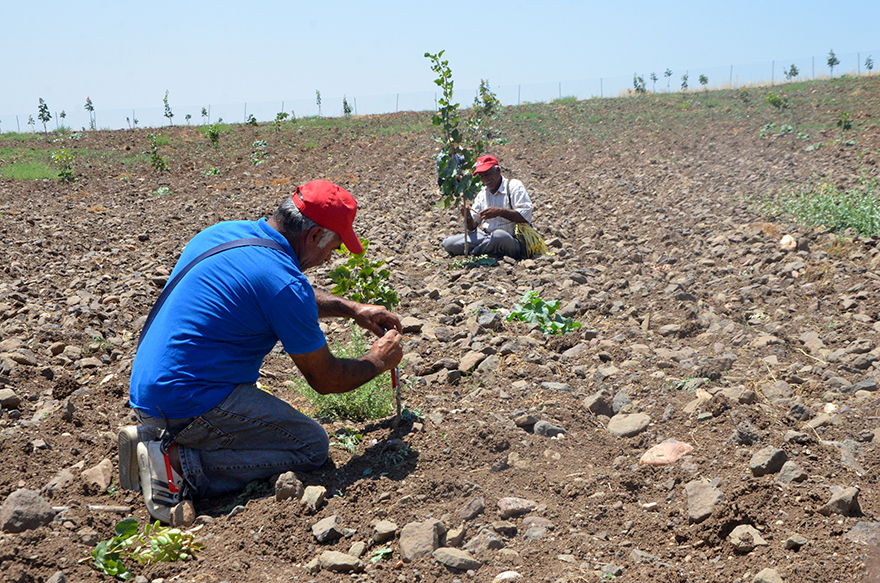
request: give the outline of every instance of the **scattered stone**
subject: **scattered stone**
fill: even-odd
[[[848,516],[861,512],[858,500],[859,488],[854,486],[852,487],[844,487],[835,486],[831,487],[832,497],[826,504],[816,510],[824,516],[829,516],[834,514]]]
[[[111,461],[105,458],[97,465],[82,472],[81,476],[85,484],[95,488],[100,492],[105,492],[110,485],[114,474],[114,467]]]
[[[715,506],[724,502],[726,498],[724,494],[715,484],[697,481],[692,481],[685,485],[685,490],[687,497],[688,512],[689,520],[693,523],[699,523],[707,519],[711,514]]]
[[[401,531],[399,541],[401,557],[404,562],[410,562],[414,560],[429,557],[440,545],[440,537],[447,531],[439,520],[432,519],[424,522],[415,522],[405,525]]]
[[[385,520],[380,520],[375,526],[373,530],[372,540],[374,544],[380,544],[393,538],[398,530],[398,525],[393,522]]]
[[[329,543],[341,538],[343,534],[340,523],[340,519],[338,515],[333,515],[319,521],[312,526],[312,533],[318,543]]]
[[[464,355],[458,367],[459,372],[467,374],[471,372],[485,359],[487,355],[481,352],[471,351]]]
[[[553,425],[546,421],[542,421],[535,422],[534,427],[534,434],[545,437],[554,437],[561,434],[563,435],[567,433],[565,429]]]
[[[468,552],[453,548],[443,547],[435,550],[432,554],[433,558],[438,562],[449,568],[462,571],[477,570],[482,566],[482,562],[472,557]]]
[[[446,535],[446,542],[445,546],[452,547],[456,547],[460,546],[466,534],[466,527],[463,523],[459,527],[450,529]]]
[[[569,393],[572,391],[571,386],[565,383],[553,382],[542,382],[540,386],[543,389],[547,390],[551,390]]]
[[[329,550],[322,553],[318,558],[320,567],[325,570],[336,572],[351,572],[363,570],[364,565],[357,557],[344,553],[336,551]]]
[[[806,472],[795,462],[790,460],[785,462],[780,470],[779,474],[776,478],[776,481],[783,484],[789,484],[793,482],[800,482],[806,480],[808,476]]]
[[[367,548],[367,543],[363,541],[358,541],[353,543],[349,549],[348,554],[354,557],[358,558],[362,557]]]
[[[495,576],[496,577],[492,580],[497,582],[514,581],[518,580],[522,578],[521,574],[515,571],[505,571]]]
[[[485,511],[485,499],[482,497],[472,498],[463,508],[458,510],[457,515],[464,521],[468,521],[474,519]]]
[[[728,535],[728,539],[735,550],[740,553],[749,553],[758,546],[768,546],[767,541],[760,535],[759,531],[750,525],[746,524],[740,524]]]
[[[776,570],[771,568],[765,568],[758,573],[753,580],[752,583],[784,583],[782,578]]]
[[[526,514],[537,507],[538,503],[534,501],[526,499],[514,497],[505,497],[500,499],[497,504],[501,518],[506,519],[515,516]]]
[[[280,475],[276,481],[275,486],[275,500],[279,502],[285,500],[302,500],[305,491],[303,485],[294,472],[290,471]]]
[[[760,450],[753,455],[750,461],[749,466],[751,471],[754,476],[758,477],[779,472],[784,464],[787,460],[787,454],[782,450],[769,446]]]
[[[476,554],[491,550],[498,550],[505,546],[502,540],[493,532],[487,529],[482,529],[479,534],[471,539],[464,545],[464,549]]]
[[[422,320],[411,316],[408,316],[401,319],[401,324],[404,334],[415,334],[420,333],[424,324]]]
[[[611,418],[614,414],[612,406],[611,397],[607,392],[601,391],[585,398],[582,403],[585,408],[595,415],[603,415]]]
[[[786,540],[783,547],[787,550],[793,550],[797,551],[809,541],[806,538],[796,533],[789,536]]]
[[[55,516],[55,512],[50,505],[36,490],[19,489],[11,493],[0,507],[0,529],[6,532],[17,533],[38,528],[51,522]]]
[[[880,546],[880,522],[862,522],[860,521],[848,532],[844,535],[844,539],[856,543],[876,547]]]
[[[319,485],[313,485],[305,488],[302,496],[301,503],[309,513],[313,514],[317,512],[324,503],[326,498],[326,488]]]
[[[0,390],[0,409],[17,409],[22,400],[20,399],[12,389],[5,388]]]
[[[634,413],[630,414],[618,414],[611,418],[607,428],[608,432],[619,437],[632,437],[639,434],[647,428],[651,420],[650,416],[644,413]]]
[[[536,541],[541,539],[547,535],[548,529],[543,527],[534,526],[527,529],[523,535],[523,539],[531,541]]]

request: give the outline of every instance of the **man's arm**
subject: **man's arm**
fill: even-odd
[[[389,330],[385,335],[376,340],[368,353],[357,359],[341,359],[334,356],[326,345],[315,351],[303,354],[290,354],[292,360],[315,391],[323,395],[348,392],[355,389],[384,372],[395,368],[402,359],[402,336],[395,330]]]
[[[340,317],[351,319],[361,327],[368,330],[381,337],[388,330],[393,329],[402,334],[402,327],[398,317],[390,312],[383,306],[367,304],[361,304],[329,293],[316,287],[314,290],[319,318]]]

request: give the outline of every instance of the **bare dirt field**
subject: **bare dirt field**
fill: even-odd
[[[501,139],[490,146],[508,176],[523,180],[535,203],[535,222],[555,254],[488,265],[452,261],[439,245],[442,237],[462,229],[457,213],[438,206],[433,159],[437,151],[429,113],[286,122],[278,132],[269,124],[224,126],[216,148],[197,127],[101,132],[42,137],[0,135],[0,170],[24,150],[73,150],[77,182],[0,179],[0,520],[13,515],[16,492],[27,490],[52,513],[25,529],[0,524],[0,582],[110,581],[84,560],[122,518],[149,519],[140,495],[118,489],[116,434],[134,420],[126,397],[140,326],[189,238],[217,221],[267,217],[295,185],[319,178],[338,182],[359,200],[356,230],[370,241],[369,258],[387,260],[405,324],[404,402],[413,415],[394,430],[388,418],[368,423],[327,421],[328,434],[349,428],[365,437],[354,454],[336,445],[322,470],[298,476],[304,485],[326,487],[326,501],[312,513],[296,500],[276,501],[273,482],[235,499],[196,501],[202,551],[196,560],[130,568],[145,581],[237,582],[598,581],[850,582],[880,580],[880,391],[880,238],[804,225],[762,211],[761,201],[823,181],[845,191],[877,177],[880,154],[880,76],[761,88],[506,107],[495,123]],[[529,289],[584,325],[567,336],[550,337],[504,317]],[[273,352],[264,363],[262,386],[304,407],[288,384],[295,371],[288,356]],[[694,450],[667,466],[639,463],[644,452],[667,439],[688,443]],[[158,149],[171,170],[154,173],[148,155],[150,131],[163,138]],[[337,527],[320,543],[312,526],[335,515]],[[778,111],[764,101],[769,90],[787,96],[792,107]],[[329,264],[309,273],[314,285],[330,289]],[[345,338],[345,325],[326,322],[330,345]],[[361,556],[352,568],[328,551]],[[852,130],[837,127],[842,110],[852,115]],[[797,248],[779,245],[789,234]]]

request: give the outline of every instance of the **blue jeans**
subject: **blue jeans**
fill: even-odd
[[[174,436],[179,448],[183,477],[198,497],[209,497],[240,491],[251,481],[270,477],[288,471],[311,471],[325,464],[329,450],[329,438],[322,426],[287,403],[252,384],[240,384],[220,404],[198,417],[169,419],[167,429]],[[165,428],[165,420],[134,411],[142,425]]]
[[[498,229],[489,233],[479,229],[468,233],[468,252],[469,256],[488,255],[497,257],[508,256],[514,259],[519,259],[521,255],[520,243],[516,238],[504,230]],[[442,244],[445,250],[451,255],[464,255],[464,247],[465,237],[463,233],[446,237]]]

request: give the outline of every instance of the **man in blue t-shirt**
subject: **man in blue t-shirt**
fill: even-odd
[[[297,188],[268,220],[223,222],[203,230],[187,244],[168,282],[170,292],[144,328],[132,369],[129,400],[140,425],[123,428],[119,435],[119,481],[124,488],[142,491],[151,517],[177,525],[189,523],[194,517],[189,497],[205,497],[238,491],[251,481],[290,471],[307,471],[320,467],[327,459],[330,439],[320,424],[256,385],[262,361],[279,341],[312,388],[322,394],[345,393],[398,365],[403,355],[400,319],[381,306],[356,303],[313,288],[302,272],[321,264],[343,243],[355,254],[363,249],[352,227],[358,205],[348,192],[333,183],[317,180]],[[330,352],[317,320],[322,317],[347,317],[379,337],[366,355],[356,359],[339,359]],[[245,245],[227,249],[195,262],[196,258],[221,244],[242,239],[258,239],[270,246]]]

